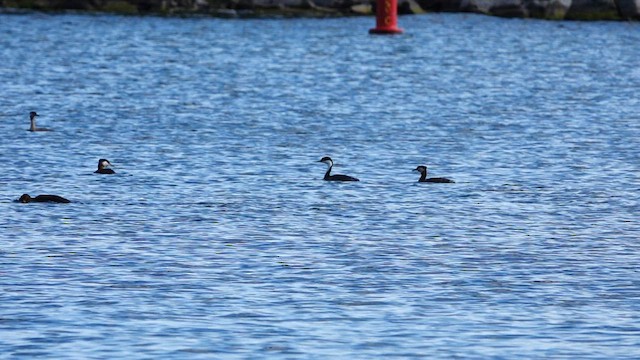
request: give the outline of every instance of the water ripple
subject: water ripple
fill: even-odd
[[[408,34],[398,37],[369,37],[370,19],[219,20],[33,14],[0,16],[0,63],[0,159],[3,171],[0,175],[0,240],[0,352],[14,358],[262,358],[510,358],[638,358],[639,235],[638,213],[640,121],[636,91],[640,84],[640,72],[630,67],[638,57],[636,23],[554,22],[436,13],[400,19]],[[340,184],[321,181],[326,167],[316,161],[327,154],[335,158],[335,171],[359,177],[360,183]],[[71,204],[15,204],[21,194],[57,193],[73,200]],[[454,178],[456,184],[420,184],[413,169],[419,164],[429,164],[430,175]],[[115,166],[116,176],[93,175],[96,159],[107,157]],[[28,111],[40,112],[39,125],[56,129],[46,133],[28,133]]]

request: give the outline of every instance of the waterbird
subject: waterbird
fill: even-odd
[[[66,203],[70,203],[70,200],[57,195],[48,195],[50,194],[39,195],[35,197],[32,197],[28,194],[23,194],[17,201],[21,203],[38,202],[45,202]]]
[[[324,176],[324,180],[329,181],[360,181],[357,178],[345,175],[338,174],[332,175],[330,173],[333,166],[333,162],[331,158],[326,156],[320,160],[318,161],[324,163],[329,166]]]
[[[447,178],[440,178],[442,177],[434,178],[427,178],[427,167],[422,165],[416,167],[413,171],[417,171],[421,173],[421,178],[417,181],[421,182],[442,183],[455,183],[454,181]]]
[[[30,127],[29,131],[33,132],[40,131],[52,131],[51,129],[45,128],[38,128],[36,125],[35,118],[39,116],[41,116],[34,111],[31,111],[30,114]]]
[[[115,171],[111,169],[107,168],[108,167],[113,165],[106,159],[99,159],[98,164],[98,169],[93,173],[106,174],[115,174]]]

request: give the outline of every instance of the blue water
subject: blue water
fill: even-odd
[[[640,66],[640,24],[620,22],[551,22],[450,14],[432,14],[401,18],[404,36],[369,37],[372,18],[240,20],[25,14],[0,17],[0,358],[254,359],[265,358],[435,358],[496,359],[505,358],[640,359]],[[325,165],[316,161],[329,154],[337,162],[333,171],[361,178],[359,183],[323,182]],[[21,194],[59,194],[72,200],[71,204],[14,203]],[[456,184],[420,184],[414,167],[426,163],[431,175],[453,178]],[[118,174],[110,176],[92,174],[99,158],[109,158]],[[28,111],[39,111],[38,126],[52,128],[53,132],[28,133]]]

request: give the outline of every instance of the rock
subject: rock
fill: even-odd
[[[521,0],[462,0],[460,7],[464,9],[465,11],[476,12],[493,15],[507,17],[528,17],[528,14]]]
[[[499,0],[491,2],[488,12],[488,14],[503,17],[517,17],[524,18],[529,17],[528,12],[522,1],[518,0]]]
[[[556,20],[560,20],[565,18],[566,14],[571,6],[573,0],[527,0],[527,8],[529,13],[529,17]]]
[[[364,15],[369,15],[373,14],[373,8],[371,4],[356,4],[351,7],[351,9],[354,13]]]
[[[104,6],[101,10],[108,12],[114,13],[125,14],[136,14],[138,11],[138,9],[135,5],[131,4],[126,1],[110,1],[104,5]]]
[[[470,1],[472,0],[416,0],[421,9],[426,11],[441,12],[451,12],[464,11],[461,3]]]
[[[616,1],[619,12],[619,14],[623,19],[632,20],[630,19],[640,20],[640,0],[618,0]]]
[[[406,0],[409,4],[410,9],[413,14],[419,14],[426,13],[426,11],[414,0]]]
[[[621,19],[614,0],[572,0],[571,5],[566,14],[565,19],[574,20],[610,20]]]

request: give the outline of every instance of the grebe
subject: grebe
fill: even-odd
[[[17,201],[22,203],[37,202],[45,202],[66,203],[70,203],[70,201],[69,200],[57,195],[39,195],[33,198],[31,196],[27,194],[23,194]]]
[[[446,178],[427,178],[427,167],[421,165],[416,167],[417,168],[413,170],[421,173],[421,178],[420,176],[419,182],[443,183],[455,183],[454,181]]]
[[[318,162],[322,162],[328,165],[328,169],[325,174],[324,176],[324,180],[329,181],[359,181],[359,179],[350,176],[337,174],[335,175],[330,175],[331,170],[333,165],[333,160],[329,157],[324,157]]]
[[[93,173],[106,174],[115,174],[115,171],[106,167],[111,166],[111,163],[106,159],[99,159],[98,165],[98,169]]]
[[[45,128],[38,128],[36,127],[35,118],[40,115],[33,111],[31,111],[30,114],[30,127],[29,131],[33,132],[40,131],[52,131],[52,130]]]

